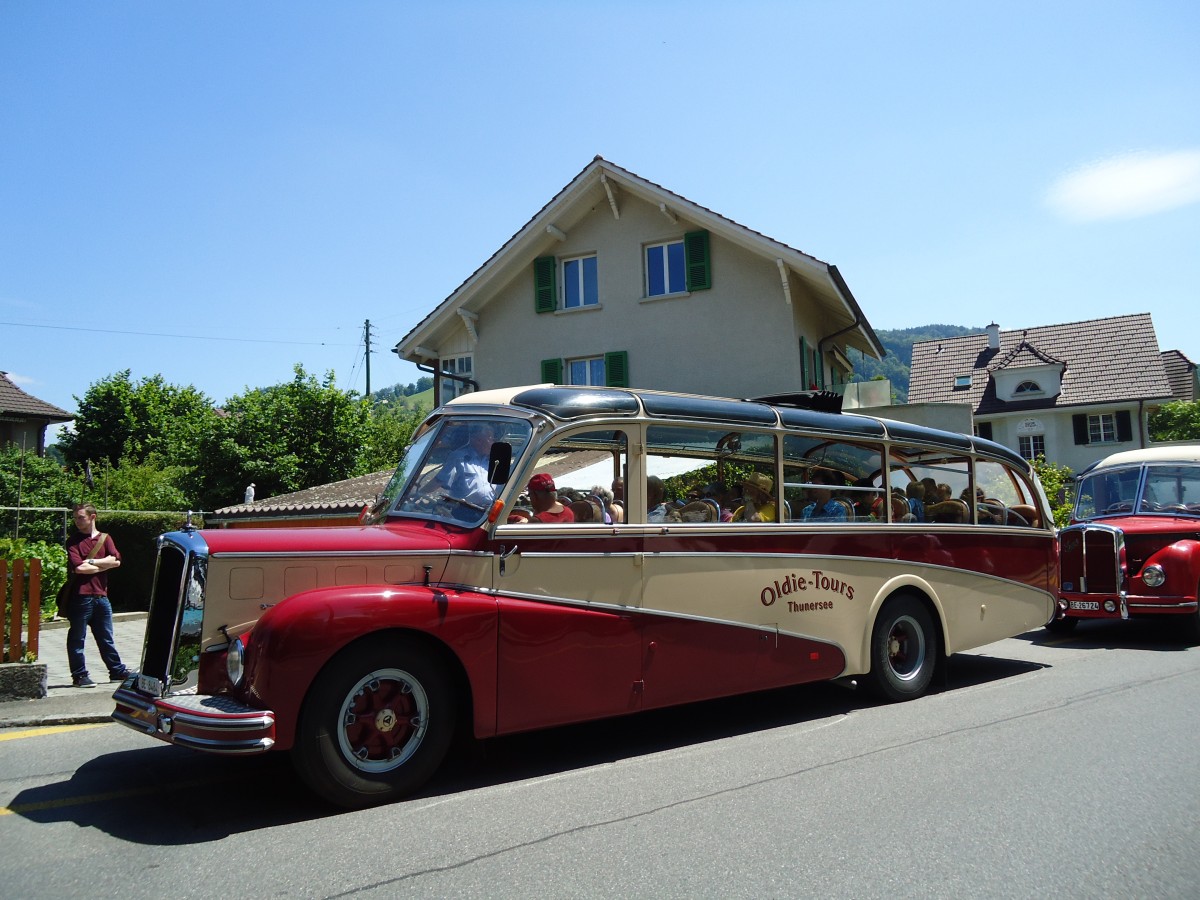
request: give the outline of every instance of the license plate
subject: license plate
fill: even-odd
[[[137,677],[137,686],[140,691],[151,695],[157,697],[161,695],[161,683],[158,679],[151,676],[140,674]]]
[[[1069,601],[1068,605],[1070,610],[1093,611],[1099,611],[1100,605],[1098,601]]]

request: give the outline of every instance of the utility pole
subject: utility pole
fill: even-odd
[[[365,396],[369,398],[371,394],[370,360],[371,350],[371,328],[369,318],[364,323],[365,362],[366,390]]]

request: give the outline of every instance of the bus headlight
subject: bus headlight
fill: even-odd
[[[241,639],[237,638],[229,644],[226,657],[226,670],[229,681],[234,687],[239,687],[245,674],[244,663],[244,646]]]
[[[1156,588],[1162,585],[1165,581],[1165,570],[1159,565],[1155,564],[1146,567],[1142,573],[1142,579],[1146,586]]]

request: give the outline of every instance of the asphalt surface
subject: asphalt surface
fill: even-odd
[[[114,708],[112,696],[118,685],[107,681],[107,674],[92,636],[88,634],[85,651],[89,672],[98,685],[94,688],[76,688],[72,684],[66,653],[67,622],[62,619],[43,624],[39,639],[39,662],[46,663],[48,695],[41,699],[0,701],[0,728],[79,724],[108,721]],[[140,666],[147,618],[144,612],[114,614],[114,634],[116,646],[125,665],[134,671]]]

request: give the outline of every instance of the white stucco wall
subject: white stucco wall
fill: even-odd
[[[1116,452],[1143,448],[1144,422],[1140,422],[1137,404],[1099,408],[1070,408],[1062,410],[1041,410],[999,417],[987,416],[984,420],[992,422],[993,439],[1019,453],[1019,435],[1042,433],[1044,437],[1046,458],[1051,462],[1069,467],[1073,472],[1078,472],[1104,457]],[[1114,414],[1123,409],[1131,412],[1132,441],[1088,444],[1075,445],[1072,417],[1077,414]]]
[[[776,263],[711,235],[712,289],[651,300],[644,297],[643,245],[678,238],[696,227],[682,220],[673,224],[651,204],[626,196],[617,221],[606,203],[599,203],[569,230],[567,239],[541,251],[559,258],[596,253],[598,261],[599,307],[540,314],[534,312],[533,266],[525,266],[478,309],[478,345],[471,348],[464,328],[437,348],[444,354],[474,352],[476,378],[484,389],[539,382],[541,359],[597,356],[612,351],[628,351],[631,386],[741,397],[802,389],[796,320],[811,323],[806,335],[813,344],[823,335],[801,288],[793,278],[793,307],[786,304]]]

